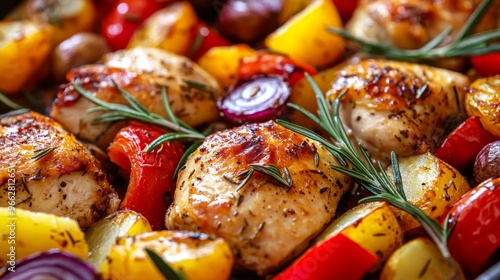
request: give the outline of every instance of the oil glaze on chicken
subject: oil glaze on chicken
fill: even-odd
[[[9,206],[9,175],[8,170],[14,170],[16,176],[15,201],[15,207],[32,211],[44,212],[75,219],[81,227],[87,227],[103,217],[116,211],[119,203],[118,195],[109,184],[104,173],[99,169],[100,164],[89,151],[57,123],[46,117],[33,112],[0,119],[0,183],[0,206],[4,207]],[[35,155],[48,148],[56,148],[43,157],[37,159]]]
[[[360,0],[359,5],[346,27],[349,32],[358,37],[375,41],[400,48],[407,49],[413,49],[418,48],[437,36],[449,26],[453,30],[452,37],[457,34],[468,18],[477,7],[483,0]],[[497,20],[497,12],[500,2],[496,1],[476,29],[477,32],[496,28]]]
[[[199,231],[223,238],[229,243],[234,253],[237,266],[253,270],[262,275],[279,268],[303,250],[310,240],[316,236],[332,219],[341,196],[348,190],[351,182],[349,178],[331,169],[330,166],[339,164],[333,156],[320,144],[293,132],[273,122],[250,124],[212,134],[204,142],[189,158],[184,168],[179,175],[173,204],[167,213],[166,222],[167,229],[175,229]],[[250,164],[275,165],[284,177],[286,167],[293,183],[291,187],[283,186],[267,175],[255,172],[248,183],[237,192],[237,187],[244,179]]]
[[[462,74],[446,70],[423,65],[382,60],[369,59],[356,64],[347,66],[339,71],[337,77],[333,80],[331,89],[327,94],[327,99],[331,102],[346,89],[348,93],[343,97],[340,108],[340,114],[344,124],[351,134],[355,142],[359,142],[371,154],[372,158],[380,160],[386,164],[390,162],[390,154],[392,150],[400,157],[420,154],[435,150],[445,134],[445,125],[459,117],[463,106],[460,101],[464,95],[464,89],[469,83],[468,78]],[[455,95],[454,86],[457,94]]]
[[[101,100],[112,103],[127,104],[111,80],[113,80],[130,94],[149,111],[167,119],[167,115],[162,105],[161,88],[166,87],[170,105],[174,114],[189,125],[194,126],[207,123],[218,118],[218,112],[215,101],[221,92],[216,81],[202,69],[188,59],[157,49],[137,48],[108,54],[104,57],[102,65],[89,65],[76,68],[69,72],[67,76],[68,80],[73,83],[82,84],[84,89]],[[94,143],[103,149],[106,149],[116,133],[123,126],[117,125],[110,126],[104,125],[95,125],[91,122],[102,113],[85,114],[87,110],[97,106],[90,101],[81,97],[71,84],[65,84],[60,87],[51,115],[54,119],[62,124],[66,129],[80,138]]]

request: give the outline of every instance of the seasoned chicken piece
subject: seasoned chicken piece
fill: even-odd
[[[333,218],[339,199],[349,189],[351,179],[331,169],[330,165],[338,165],[337,161],[321,144],[293,132],[273,122],[250,124],[212,134],[204,142],[189,158],[184,169],[179,174],[174,200],[166,215],[166,228],[199,231],[223,238],[231,245],[238,267],[253,270],[262,275],[277,269],[305,249],[309,241],[317,235]],[[291,188],[281,184],[272,178],[259,172],[254,172],[250,180],[238,191],[238,185],[246,178],[250,163],[266,166],[275,165],[286,179],[286,168],[292,183]]]
[[[116,211],[119,201],[117,194],[108,183],[106,176],[99,168],[99,163],[84,146],[77,141],[74,136],[65,131],[59,124],[44,116],[32,112],[0,119],[0,193],[0,206],[7,207],[11,201],[15,201],[15,207],[35,211],[70,217],[78,221],[80,227],[87,227],[101,218]],[[51,148],[55,149],[38,159],[42,152]]]
[[[112,83],[113,79],[151,112],[158,114],[166,118],[167,116],[162,104],[161,88],[166,87],[170,105],[175,115],[191,126],[195,126],[211,122],[219,117],[215,102],[222,92],[215,79],[198,66],[188,59],[161,50],[140,48],[129,50],[124,50],[109,54],[104,57],[104,65],[89,65],[73,69],[67,77],[70,82],[80,84],[90,93],[102,100],[113,103],[127,104],[121,94]],[[57,99],[51,112],[51,116],[79,138],[91,141],[101,148],[106,149],[116,133],[123,125],[118,124],[110,127],[104,124],[92,126],[91,121],[103,113],[86,114],[87,109],[97,106],[79,95],[71,84],[65,84],[60,87]]]
[[[442,32],[449,26],[453,29],[452,37],[456,35],[472,13],[482,0],[360,0],[359,4],[352,17],[346,27],[349,32],[354,35],[361,38],[379,42],[405,49],[412,49],[419,48]],[[476,31],[481,31],[494,29],[496,25],[496,18],[495,13],[498,8],[498,0],[493,6],[478,26]],[[448,43],[453,38],[447,38]]]
[[[452,32],[449,37],[444,40],[443,45],[452,42],[469,17],[482,0],[360,0],[359,4],[352,17],[346,26],[348,32],[360,38],[404,49],[417,49],[436,37],[448,27],[452,27]],[[475,30],[477,32],[494,29],[496,28],[497,12],[500,6],[500,0],[496,0]],[[458,58],[454,59],[443,59],[432,62],[433,65],[455,70],[462,70],[466,64],[464,59]]]
[[[433,151],[442,139],[445,125],[452,120],[459,117],[463,108],[464,88],[470,84],[468,78],[462,74],[442,69],[416,64],[369,59],[354,65],[349,65],[340,70],[332,83],[332,89],[327,92],[326,96],[330,103],[344,90],[348,90],[341,102],[340,114],[344,124],[356,143],[361,143],[374,159],[380,160],[386,164],[390,162],[390,152],[394,151],[399,156],[409,156]],[[455,96],[454,85],[458,96]]]

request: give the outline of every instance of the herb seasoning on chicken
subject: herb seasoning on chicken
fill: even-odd
[[[119,202],[118,196],[108,182],[105,174],[99,169],[99,163],[85,147],[77,141],[75,137],[62,129],[60,125],[52,120],[36,113],[27,113],[0,119],[0,184],[0,207],[8,206],[9,200],[7,193],[8,178],[7,169],[14,169],[16,182],[15,201],[17,208],[26,209],[32,211],[44,212],[75,219],[81,227],[87,227],[104,216],[116,212]]]
[[[174,201],[167,214],[166,223],[167,228],[199,231],[223,238],[229,243],[235,256],[237,266],[253,270],[262,275],[279,268],[305,249],[309,241],[317,235],[332,219],[341,196],[349,189],[351,179],[331,169],[330,166],[339,164],[323,145],[293,132],[273,122],[250,124],[212,134],[204,142],[189,158],[184,168],[179,174]],[[274,165],[287,178],[291,179],[291,183],[287,186],[272,177],[259,172],[252,172],[250,180],[241,187],[241,183],[249,173],[250,166],[255,164],[266,166]]]
[[[394,151],[399,157],[421,154],[427,151],[434,151],[445,133],[445,125],[453,119],[460,119],[463,105],[464,87],[468,86],[470,80],[462,74],[442,69],[416,64],[369,59],[354,65],[347,66],[339,71],[337,77],[333,80],[331,89],[327,94],[327,98],[331,103],[342,92],[347,89],[347,95],[341,100],[340,115],[344,124],[351,134],[355,142],[360,142],[373,158],[386,164],[390,163],[390,152]],[[456,88],[457,97],[454,88]]]

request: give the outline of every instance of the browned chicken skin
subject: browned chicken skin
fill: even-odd
[[[0,119],[0,173],[0,206],[8,206],[9,169],[14,170],[16,182],[15,195],[16,207],[33,211],[52,213],[59,216],[66,216],[77,220],[81,227],[87,227],[104,216],[116,212],[119,202],[118,196],[108,182],[105,174],[99,169],[99,163],[84,146],[77,141],[74,136],[63,130],[59,124],[44,116],[34,113],[26,113],[24,114]],[[32,158],[42,150],[53,147],[57,148],[38,160]]]
[[[482,0],[361,0],[352,18],[348,23],[346,27],[348,31],[358,37],[383,43],[405,49],[413,49],[418,48],[437,36],[449,26],[453,30],[451,38],[446,39],[448,43],[456,35],[471,14]],[[499,1],[496,1],[493,6],[478,26],[476,32],[494,29],[497,23],[496,12],[498,8]]]
[[[219,117],[215,101],[220,96],[221,91],[216,81],[202,69],[188,59],[161,50],[137,48],[137,49],[120,51],[106,55],[104,59],[104,65],[89,65],[76,68],[69,72],[67,78],[73,83],[82,84],[85,89],[99,99],[112,103],[127,104],[121,94],[115,87],[111,81],[114,80],[138,101],[151,112],[167,118],[167,115],[162,104],[161,87],[166,87],[170,105],[174,114],[189,125],[195,126],[207,123]],[[84,139],[96,144],[102,149],[106,149],[116,133],[122,127],[118,124],[110,127],[104,124],[100,125],[93,125],[92,121],[102,113],[85,114],[87,110],[97,106],[90,101],[80,96],[71,84],[65,84],[60,87],[57,99],[50,115],[68,130],[79,138]],[[206,86],[206,90],[189,84],[190,82]]]
[[[450,119],[459,117],[463,105],[459,103],[463,100],[464,88],[470,83],[467,77],[459,73],[423,65],[382,60],[369,59],[354,65],[347,66],[342,69],[332,83],[332,89],[326,94],[330,104],[343,90],[348,90],[341,103],[340,114],[344,124],[349,130],[355,142],[361,143],[374,159],[380,160],[387,165],[390,161],[390,152],[394,151],[398,156],[409,156],[423,153],[427,151],[434,151],[444,135],[444,126]],[[452,86],[456,87],[458,96],[456,96]]]
[[[319,143],[308,139],[272,122],[258,124],[251,124],[211,134],[205,141],[189,158],[185,167],[179,175],[174,201],[166,216],[166,228],[199,231],[224,238],[231,246],[238,266],[253,270],[262,275],[277,269],[303,250],[309,241],[317,235],[334,216],[339,199],[348,189],[351,182],[349,178],[331,169],[330,166],[339,162]],[[266,166],[273,164],[284,174],[284,168],[288,169],[293,185],[289,188],[278,183],[266,175],[255,172],[248,183],[238,192],[238,185],[245,177],[239,175],[249,169],[249,164],[258,164]]]

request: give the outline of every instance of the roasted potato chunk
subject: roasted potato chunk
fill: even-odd
[[[78,224],[75,220],[65,217],[61,217],[50,214],[29,211],[11,207],[0,207],[0,219],[3,221],[0,224],[0,236],[3,236],[0,248],[0,267],[5,265],[9,260],[9,254],[13,247],[15,251],[14,259],[21,259],[33,253],[54,249],[59,249],[73,254],[83,259],[87,259],[88,247],[83,234]]]
[[[89,247],[88,262],[91,264],[106,278],[109,273],[108,264],[105,260],[118,238],[136,235],[152,231],[150,224],[143,216],[138,213],[131,210],[121,210],[106,217],[93,225],[85,231],[85,238]]]
[[[497,137],[500,137],[500,118],[499,120],[500,112],[500,76],[494,76],[492,77],[478,79],[471,84],[470,91],[466,94],[465,101],[466,112],[470,116],[479,116],[482,124],[483,124],[484,128]]]
[[[455,169],[430,153],[426,153],[420,155],[399,159],[399,166],[403,180],[404,190],[408,201],[418,207],[429,216],[437,220],[464,194],[471,188],[466,179]],[[410,231],[419,227],[419,223],[406,212],[395,210],[398,220],[403,231]],[[389,176],[392,177],[392,167],[389,167],[387,171]]]
[[[156,12],[147,19],[134,33],[127,47],[127,48],[144,47],[153,47],[169,51],[177,54],[184,55],[188,55],[191,45],[191,32],[198,22],[198,19],[194,9],[188,1],[181,1],[170,5]]]
[[[51,48],[51,38],[53,30],[50,26],[37,24],[31,21],[8,21],[0,23],[0,74],[0,91],[11,94],[18,93],[28,80],[38,69],[48,56]]]
[[[147,254],[144,248],[150,248],[163,258],[174,270],[178,270],[188,279],[195,279],[197,280],[228,279],[230,275],[233,263],[233,256],[227,243],[221,238],[212,239],[206,234],[191,232],[169,231],[162,231],[158,232],[153,232],[131,237],[121,238],[113,247],[108,257],[108,262],[110,274],[110,279],[128,280],[137,279],[162,279],[162,277]]]
[[[453,268],[449,266],[434,243],[428,239],[422,238],[417,238],[407,243],[397,250],[389,259],[385,265],[380,276],[380,280],[404,280],[437,279],[465,279],[465,278],[459,266],[455,264],[457,274],[458,278],[453,278]]]
[[[400,227],[397,220],[390,207],[386,202],[373,202],[359,205],[351,209],[338,218],[325,229],[315,241],[320,242],[336,234],[341,233],[348,237],[370,252],[377,255],[379,259],[370,270],[374,271],[378,270],[382,265],[391,255],[391,254],[403,244],[403,232]]]
[[[52,38],[52,46],[55,46],[64,40],[80,32],[89,32],[92,30],[96,16],[96,11],[94,5],[91,0],[27,0],[22,5],[19,11],[21,18],[33,20],[41,24],[50,24],[54,30]]]

